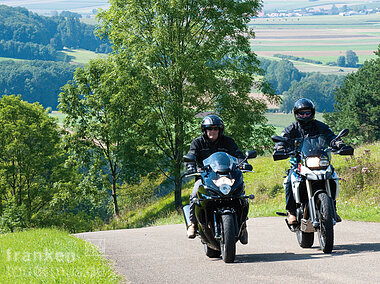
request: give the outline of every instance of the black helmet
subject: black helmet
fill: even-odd
[[[203,120],[201,125],[202,133],[205,133],[207,127],[213,127],[211,126],[218,127],[219,129],[219,134],[222,135],[224,130],[224,124],[222,120],[219,116],[215,115],[207,115]]]
[[[302,98],[295,102],[295,104],[293,109],[293,113],[296,120],[297,121],[301,124],[305,124],[313,120],[315,116],[315,108],[314,104],[311,100],[304,98]],[[311,114],[310,116],[306,117],[302,117],[298,116],[298,114],[301,110],[305,110],[306,109],[310,109],[312,113]]]

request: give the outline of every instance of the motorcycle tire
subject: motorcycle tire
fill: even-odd
[[[209,247],[205,244],[204,245],[204,249],[207,257],[208,256],[210,258],[219,258],[221,254],[221,251],[215,250]]]
[[[333,247],[334,239],[333,222],[334,210],[332,206],[332,203],[329,196],[325,192],[318,195],[319,202],[318,203],[317,213],[319,218],[320,223],[320,227],[318,231],[319,242],[321,250],[325,253],[331,253]]]
[[[226,214],[221,216],[222,222],[222,237],[220,245],[221,246],[221,250],[222,258],[225,263],[233,263],[235,259],[236,251],[235,230],[234,219],[232,214]]]
[[[298,242],[300,246],[300,247],[304,248],[308,248],[312,247],[312,246],[314,242],[314,233],[306,233],[301,231],[297,231],[296,233]]]

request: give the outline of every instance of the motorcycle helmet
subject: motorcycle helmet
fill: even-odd
[[[201,129],[203,134],[207,133],[206,132],[206,128],[211,127],[218,127],[219,129],[219,135],[222,135],[224,130],[224,124],[222,120],[219,116],[215,115],[207,115],[203,120],[201,124]]]
[[[315,115],[315,108],[314,104],[311,100],[304,98],[303,98],[296,101],[293,109],[293,113],[296,120],[297,121],[301,124],[306,124],[314,119]],[[304,110],[311,110],[311,115],[304,117],[300,116],[300,112]]]

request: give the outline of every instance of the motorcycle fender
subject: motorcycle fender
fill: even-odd
[[[224,208],[226,209],[219,209],[217,213],[218,213],[219,217],[220,216],[228,214],[232,214],[234,218],[235,228],[235,237],[237,238],[239,234],[239,226],[237,218],[237,214],[236,214],[235,210],[228,208]],[[217,222],[216,220],[213,222]],[[217,225],[216,223],[215,226]]]
[[[293,172],[290,178],[291,178],[291,183],[293,195],[294,198],[296,203],[301,203],[300,198],[300,194],[299,189],[301,181],[301,179]]]
[[[229,214],[233,214],[235,213],[234,210],[233,210],[229,208],[225,209],[219,209],[218,212],[219,215]]]
[[[312,197],[314,200],[314,202],[317,202],[317,198],[320,193],[326,193],[327,195],[327,191],[323,189],[319,189],[321,190],[317,190]]]
[[[191,222],[190,221],[190,205],[184,205],[182,209],[185,221],[186,227],[187,228],[188,228]]]
[[[334,181],[336,185],[336,190],[335,199],[337,199],[339,195],[339,180],[338,176],[336,172],[334,172],[332,176],[332,178]]]

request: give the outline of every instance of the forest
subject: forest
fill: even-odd
[[[74,70],[78,67],[68,63],[36,60],[22,62],[9,60],[0,62],[0,96],[16,94],[21,94],[23,100],[31,103],[38,102],[45,108],[57,109],[58,101],[58,96],[60,92],[60,88],[73,78]]]

